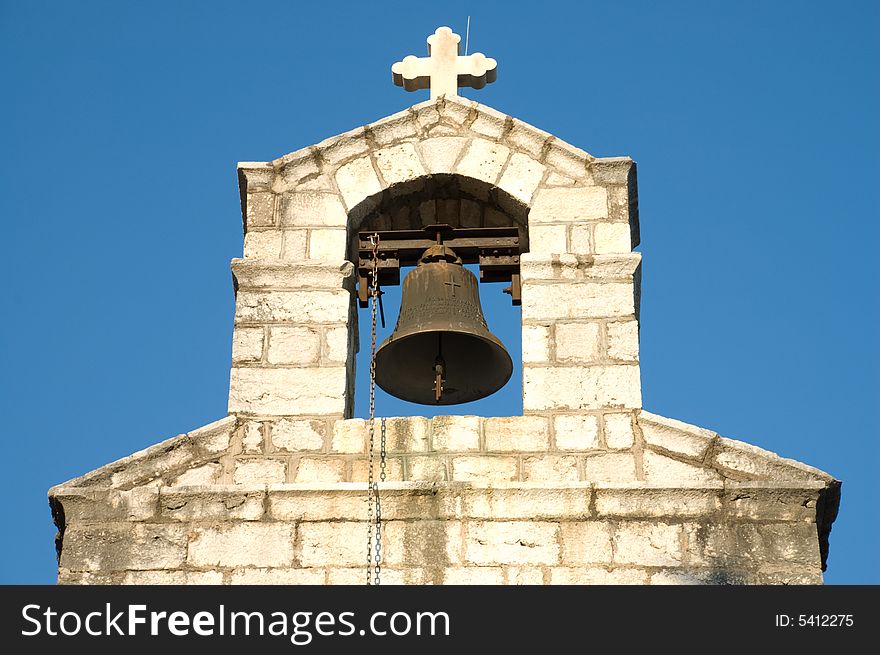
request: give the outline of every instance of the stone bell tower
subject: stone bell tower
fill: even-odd
[[[378,453],[370,455],[370,422],[352,418],[354,387],[358,300],[369,296],[360,234],[422,230],[437,223],[461,231],[495,228],[517,242],[503,269],[522,308],[523,416],[508,417],[450,416],[391,418],[386,421],[386,479],[378,484],[383,584],[820,583],[839,499],[839,481],[815,468],[642,409],[639,367],[639,306],[641,263],[635,162],[626,157],[597,158],[527,124],[455,94],[460,86],[480,87],[495,80],[496,62],[482,55],[459,56],[457,35],[442,27],[429,38],[429,58],[408,57],[392,67],[394,81],[408,89],[431,88],[431,100],[267,163],[241,163],[238,169],[244,227],[244,258],[232,260],[236,297],[228,416],[54,487],[48,492],[58,531],[59,583],[210,583],[363,584],[368,577],[366,544],[374,498],[367,502],[368,466],[378,467]],[[486,253],[474,251],[483,270],[492,271]]]

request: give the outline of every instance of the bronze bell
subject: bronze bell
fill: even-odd
[[[394,332],[376,351],[376,383],[391,395],[414,403],[449,405],[472,401],[491,395],[506,384],[512,374],[512,360],[501,341],[489,331],[481,307],[476,276],[462,266],[461,260],[449,247],[437,245],[428,249],[422,256],[416,268],[405,277],[402,288],[400,311]]]

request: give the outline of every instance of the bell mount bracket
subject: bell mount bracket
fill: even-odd
[[[434,224],[419,230],[365,231],[358,232],[358,302],[360,307],[367,307],[369,303],[374,251],[378,257],[378,283],[380,287],[400,285],[400,267],[417,265],[424,252],[429,248],[441,244],[451,248],[461,259],[463,264],[479,264],[479,282],[510,282],[510,286],[502,290],[511,296],[512,305],[521,305],[521,289],[520,266],[521,242],[518,229],[514,227],[484,228],[457,228],[444,224]],[[371,237],[378,234],[379,238],[378,250],[374,248]]]

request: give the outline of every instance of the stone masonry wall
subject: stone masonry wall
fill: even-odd
[[[700,428],[641,410],[638,319],[641,269],[635,167],[629,158],[598,159],[524,123],[462,98],[440,98],[268,163],[241,164],[239,170],[245,231],[244,258],[232,262],[236,296],[228,417],[52,488],[49,501],[58,526],[59,583],[200,583],[359,584],[366,581],[367,424],[352,417],[357,330],[351,242],[358,229],[413,229],[440,221],[457,226],[516,226],[526,253],[522,255],[523,417],[409,417],[387,419],[387,481],[380,486],[383,512],[383,580],[387,583],[545,584],[820,583],[839,498],[839,482],[824,472]]]

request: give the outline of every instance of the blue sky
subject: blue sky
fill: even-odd
[[[827,582],[880,583],[877,471],[878,331],[877,219],[878,7],[876,2],[402,2],[81,2],[0,2],[0,65],[5,93],[0,105],[5,307],[0,327],[2,437],[5,445],[0,582],[52,583],[55,573],[52,524],[45,496],[48,487],[169,437],[215,420],[226,413],[233,304],[229,259],[241,255],[242,238],[235,162],[269,160],[426,99],[427,92],[407,93],[391,84],[390,65],[407,54],[424,55],[426,36],[441,24],[461,32],[471,14],[470,46],[499,60],[498,82],[482,90],[461,93],[535,125],[597,156],[629,155],[638,161],[643,265],[641,352],[644,405],[649,411],[697,424],[822,468],[844,480],[840,514],[833,528]],[[482,291],[491,327],[515,353],[520,348],[516,313],[495,286]],[[512,387],[469,410],[487,415],[519,413],[517,372]],[[380,414],[420,413],[381,396]]]

